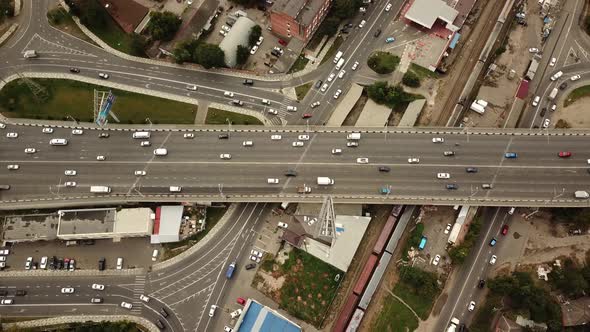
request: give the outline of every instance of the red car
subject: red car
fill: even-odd
[[[285,41],[281,39],[280,40],[279,38],[278,43],[283,46],[287,46],[288,43]]]
[[[303,114],[302,118],[304,119],[311,118],[312,116],[312,114],[308,113],[304,113],[306,114]]]
[[[244,298],[238,297],[237,299],[237,303],[241,305],[245,305],[246,304],[246,300]]]
[[[506,223],[505,226],[504,224],[501,230],[501,234],[503,235],[506,235],[508,232],[509,227]]]
[[[560,151],[562,152],[558,152],[560,153],[558,154],[560,158],[567,158],[571,156],[572,154],[571,152],[565,151]]]

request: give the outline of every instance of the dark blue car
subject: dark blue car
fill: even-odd
[[[518,157],[517,153],[512,152],[509,152],[505,153],[505,158],[511,159],[516,158]]]

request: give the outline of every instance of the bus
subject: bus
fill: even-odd
[[[427,238],[424,236],[422,236],[422,237],[419,244],[418,248],[419,250],[423,250],[424,249],[427,242]]]

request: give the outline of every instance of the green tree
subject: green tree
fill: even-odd
[[[238,45],[236,53],[236,62],[238,66],[240,66],[244,65],[247,61],[249,57],[250,53],[250,49],[249,48],[242,45]]]
[[[331,11],[330,12],[331,16],[334,16],[340,19],[340,20],[350,18],[354,16],[358,13],[359,8],[362,4],[362,0],[334,0]]]
[[[376,52],[371,55],[367,61],[368,66],[374,71],[379,74],[389,74],[395,70],[400,61],[399,57],[388,52]]]
[[[254,46],[257,42],[262,34],[262,30],[260,26],[258,25],[256,25],[251,28],[249,36],[249,46]]]
[[[325,36],[323,35],[331,36],[335,35],[337,33],[339,26],[342,20],[334,16],[329,16],[324,19],[324,20],[320,25],[317,32],[320,36]]]
[[[78,0],[79,16],[81,23],[89,27],[97,29],[103,28],[106,24],[108,18],[107,17],[108,14],[96,0]]]
[[[6,18],[14,16],[14,9],[13,4],[9,1],[0,1],[0,22],[1,22]]]
[[[131,44],[130,46],[131,54],[137,56],[143,56],[145,53],[146,41],[144,37],[136,33],[132,33],[131,38]]]
[[[166,41],[172,39],[179,28],[181,24],[181,19],[173,13],[168,11],[163,12],[152,12],[150,20],[147,27],[147,31],[149,32],[153,39],[158,40],[162,40]]]
[[[415,73],[411,71],[407,71],[402,78],[402,83],[407,86],[416,88],[420,86],[420,78]]]
[[[215,67],[225,67],[225,62],[224,58],[225,56],[223,50],[217,45],[203,43],[198,45],[193,56],[193,60],[207,69]]]
[[[370,98],[374,101],[379,104],[383,104],[387,103],[388,96],[389,92],[389,86],[387,82],[385,81],[378,81],[368,87],[367,91],[369,98]]]

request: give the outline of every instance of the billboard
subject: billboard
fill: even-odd
[[[115,96],[113,95],[111,91],[109,91],[108,96],[104,99],[97,117],[96,120],[96,124],[100,126],[104,126],[107,122],[107,118],[109,114],[115,100]]]

